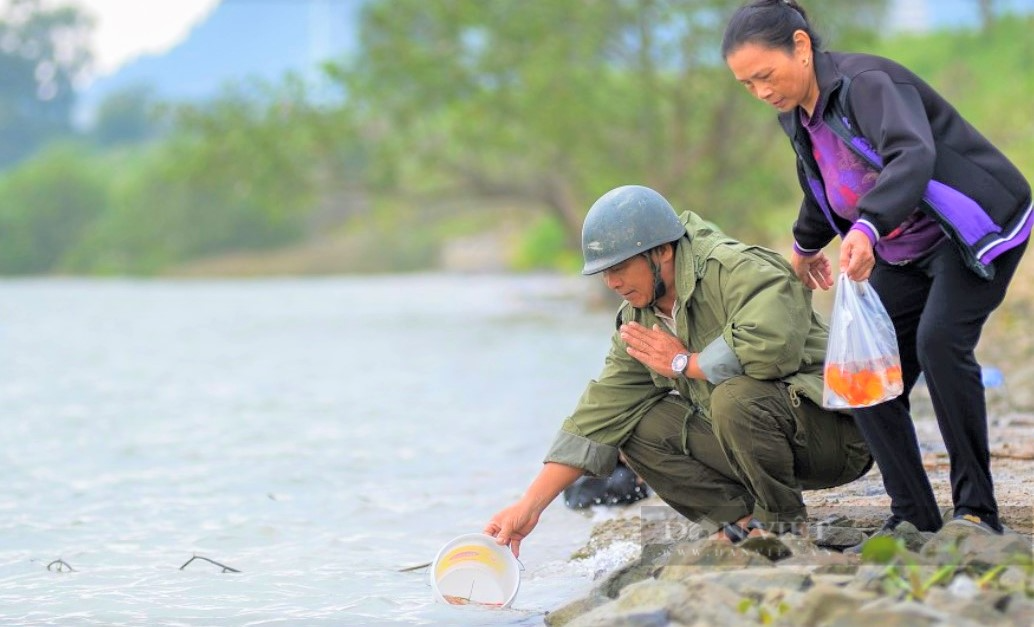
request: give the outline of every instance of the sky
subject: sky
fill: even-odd
[[[205,18],[220,0],[49,0],[50,5],[76,5],[89,11],[96,19],[93,43],[95,61],[92,75],[98,77],[112,73],[125,63],[142,54],[163,52],[183,40],[189,33],[191,28]],[[0,0],[0,6],[6,7],[8,0]]]
[[[94,78],[112,73],[125,63],[142,54],[163,52],[185,39],[192,27],[204,19],[218,4],[220,0],[44,0],[51,4],[74,4],[89,10],[97,20],[93,41],[95,63],[92,74]],[[928,0],[891,0],[896,12],[904,22],[924,22],[932,2]],[[1034,6],[1034,0],[998,0],[998,4],[1004,6]],[[975,0],[954,0],[955,4],[976,4]],[[10,0],[0,0],[0,6],[6,7]]]
[[[69,4],[76,4],[90,11],[97,20],[94,40],[95,60],[95,75],[99,76],[111,73],[124,63],[144,53],[160,53],[183,40],[193,26],[203,19],[218,4],[217,0],[65,0]]]

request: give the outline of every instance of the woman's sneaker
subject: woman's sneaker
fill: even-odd
[[[951,528],[961,535],[971,535],[975,533],[986,535],[1003,535],[1003,530],[997,530],[977,516],[969,514],[964,514],[956,516],[945,524],[941,531]]]
[[[951,520],[945,523],[941,530],[937,532],[922,551],[923,555],[931,556],[936,555],[944,551],[951,551],[956,547],[967,537],[976,535],[987,536],[1002,536],[1007,530],[1003,525],[1003,530],[997,530],[977,516],[965,514],[966,515],[957,515]]]

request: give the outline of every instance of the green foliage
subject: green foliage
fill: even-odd
[[[869,539],[863,547],[862,558],[867,562],[887,565],[883,575],[883,587],[888,595],[902,595],[908,600],[922,601],[933,586],[947,584],[959,569],[961,561],[957,551],[949,556],[950,560],[947,564],[942,565],[931,573],[924,571],[924,566],[918,561],[918,556],[908,551],[902,539],[884,536]]]
[[[112,147],[127,144],[139,143],[155,137],[161,127],[157,105],[152,88],[145,85],[136,85],[111,94],[99,106],[96,119],[91,133],[94,141],[103,147]]]
[[[151,151],[141,153],[116,184],[111,207],[70,256],[69,266],[80,271],[110,273],[151,273],[175,263],[231,251],[268,249],[298,240],[306,233],[307,220],[317,211],[317,184],[332,192],[338,187],[327,182],[331,177],[330,136],[316,123],[306,123],[306,116],[315,116],[297,85],[279,89],[265,84],[249,84],[230,89],[220,99],[205,107],[183,106],[175,112],[179,131]]]
[[[976,584],[981,589],[1008,589],[998,583],[999,578],[1009,566],[1016,566],[1027,572],[1019,591],[1029,595],[1033,592],[1027,589],[1034,571],[1034,562],[1029,553],[1019,553],[1011,557],[1007,563],[992,566],[978,565],[974,563],[964,564],[962,554],[957,546],[948,547],[937,557],[944,562],[935,566],[906,549],[904,540],[887,536],[881,536],[869,539],[863,547],[862,558],[864,562],[885,565],[882,577],[883,588],[888,595],[901,596],[907,600],[923,601],[934,586],[948,586],[956,575],[965,572],[976,577]]]
[[[514,264],[517,268],[578,270],[580,222],[594,199],[614,186],[640,182],[664,192],[679,210],[692,209],[743,240],[763,242],[788,232],[800,198],[791,151],[769,107],[744,94],[717,55],[723,23],[740,0],[640,0],[489,2],[462,0],[369,0],[364,9],[357,55],[325,67],[330,88],[342,91],[340,100],[313,99],[308,84],[290,75],[278,84],[247,82],[230,86],[213,102],[178,107],[156,103],[144,87],[117,94],[103,104],[95,138],[101,154],[66,147],[45,152],[0,179],[0,273],[53,272],[153,273],[185,261],[239,251],[275,249],[334,228],[346,231],[362,270],[421,269],[433,264],[442,241],[479,230],[503,232],[536,216],[520,233]],[[1002,18],[983,34],[961,31],[879,38],[877,28],[885,0],[835,0],[813,7],[812,17],[828,48],[871,52],[894,58],[926,78],[1027,173],[1034,173],[1034,119],[1022,105],[1034,91],[1032,18]],[[52,135],[37,124],[64,119],[65,86],[89,60],[81,36],[90,25],[78,12],[49,10],[36,0],[19,0],[20,13],[0,17],[0,33],[48,45],[54,32],[70,34],[74,53],[42,89],[36,72],[52,47],[33,57],[26,46],[0,50],[0,168]],[[518,216],[496,214],[499,205],[522,207]],[[163,132],[148,144],[157,118]]]
[[[901,540],[890,536],[877,536],[866,541],[863,547],[861,556],[864,561],[879,564],[888,564],[894,560],[901,552],[903,545]]]
[[[774,608],[768,606],[753,598],[745,597],[739,603],[737,609],[741,614],[755,619],[759,624],[766,625],[771,625],[785,615],[792,609],[788,603],[784,601],[780,601]]]
[[[73,145],[59,145],[46,150],[37,157],[6,173],[0,180],[0,273],[15,274],[50,272],[61,268],[61,260],[95,221],[108,204],[106,181],[92,165],[88,153]]]
[[[620,184],[643,183],[662,191],[681,209],[691,208],[723,224],[744,225],[794,193],[792,169],[773,177],[763,164],[787,152],[770,110],[746,97],[717,56],[722,23],[739,1],[705,0],[612,0],[604,2],[468,2],[464,0],[374,0],[364,8],[359,54],[353,63],[332,67],[332,77],[346,86],[358,116],[379,131],[373,141],[375,166],[384,180],[409,189],[433,179],[477,193],[535,200],[553,211],[565,229],[568,246],[575,249],[584,211],[599,194]],[[838,33],[854,33],[885,5],[881,0],[829,3],[823,6],[824,20]]]
[[[919,35],[904,35],[878,42],[869,50],[898,61],[915,72],[945,96],[966,118],[1029,175],[1034,174],[1034,119],[1025,103],[1034,91],[1034,74],[1029,67],[1034,55],[1034,40],[1029,35],[1034,26],[1034,15],[1004,17],[995,21],[986,31],[949,31]]]
[[[75,98],[73,82],[92,61],[88,41],[93,24],[91,19],[77,8],[69,6],[55,7],[40,0],[9,0],[0,7],[6,9],[0,17],[0,74],[3,84],[0,94],[0,168],[8,167],[29,155],[51,140],[69,135],[70,117]]]
[[[253,249],[278,245],[296,238],[301,234],[301,223],[294,213],[300,198],[277,196],[279,181],[275,172],[266,171],[250,163],[229,158],[225,164],[239,176],[235,178],[211,168],[213,162],[206,153],[214,147],[202,141],[181,138],[163,146],[130,171],[123,182],[116,187],[111,208],[76,249],[70,260],[73,269],[108,273],[117,272],[152,273],[170,264],[227,250]]]
[[[512,262],[516,270],[552,270],[573,271],[579,269],[582,261],[580,253],[571,249],[568,244],[567,237],[563,224],[553,215],[548,215],[539,218],[530,225],[523,234],[515,252]]]

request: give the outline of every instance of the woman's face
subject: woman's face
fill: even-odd
[[[800,39],[792,52],[779,48],[772,48],[753,43],[746,43],[727,55],[726,62],[736,79],[748,89],[753,96],[772,105],[781,112],[789,111],[798,106],[803,107],[810,115],[818,99],[818,88],[813,66],[810,42],[802,31],[797,32],[805,37]]]

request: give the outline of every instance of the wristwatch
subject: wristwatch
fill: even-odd
[[[685,371],[689,364],[690,356],[688,353],[677,353],[674,357],[671,363],[671,369],[675,372],[677,376],[686,377]]]

